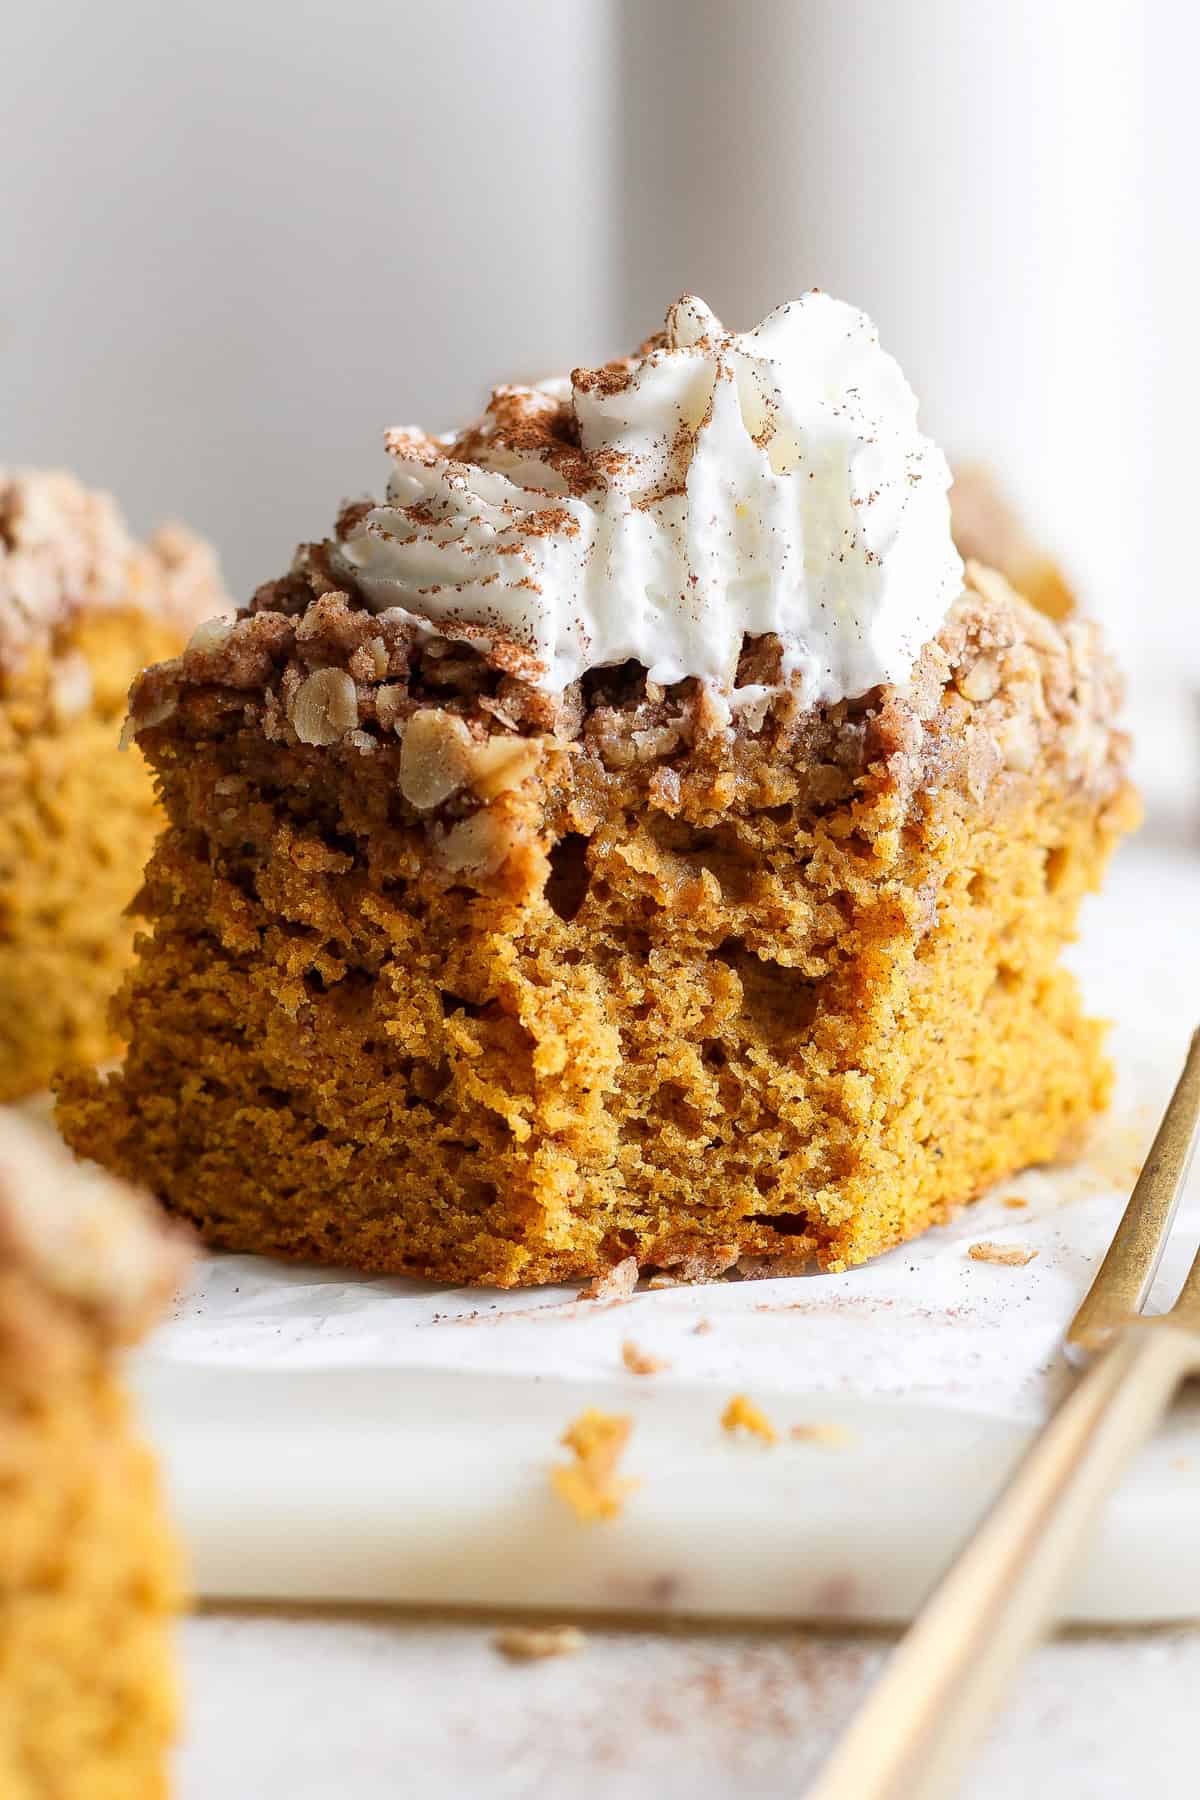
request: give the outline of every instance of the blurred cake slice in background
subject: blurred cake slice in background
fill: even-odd
[[[176,1289],[188,1261],[185,1241],[148,1200],[107,1176],[76,1163],[50,1133],[0,1108],[0,1793],[8,1800],[156,1800],[167,1792],[166,1756],[175,1731],[177,1702],[170,1633],[182,1600],[181,1573],[151,1454],[139,1441],[120,1380],[119,1352],[142,1336]]]
[[[119,1047],[105,1024],[105,1008],[131,953],[133,925],[124,912],[137,890],[159,820],[151,779],[137,748],[121,753],[119,739],[129,682],[143,666],[179,651],[196,623],[227,604],[209,547],[179,527],[164,527],[142,546],[132,538],[110,496],[89,490],[63,471],[0,471],[0,1102],[44,1089],[59,1065],[103,1061]]]
[[[1016,592],[1055,621],[1067,618],[1075,609],[1076,599],[1057,562],[1035,542],[992,472],[981,464],[966,464],[956,468],[950,495],[952,526],[956,546],[965,561],[974,561],[1001,573]]]

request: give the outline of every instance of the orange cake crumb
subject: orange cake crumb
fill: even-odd
[[[1037,1257],[1038,1251],[1018,1245],[1006,1245],[990,1241],[980,1241],[969,1246],[968,1255],[972,1260],[1010,1266],[1025,1266]]]
[[[625,1340],[622,1346],[622,1358],[625,1368],[631,1373],[641,1376],[648,1376],[669,1369],[670,1362],[642,1351],[632,1340]]]
[[[1027,1208],[1029,1203],[1026,1199],[1020,1196],[1009,1196],[1004,1199],[1003,1204],[1007,1209],[1014,1210],[1023,1210]]]
[[[586,1640],[584,1634],[577,1628],[568,1624],[544,1627],[510,1627],[497,1632],[492,1641],[495,1648],[509,1660],[519,1662],[535,1661],[576,1653],[581,1650]]]
[[[774,1445],[777,1441],[777,1433],[764,1412],[745,1395],[739,1394],[731,1399],[721,1417],[722,1428],[732,1435],[740,1430],[760,1438],[764,1443]]]
[[[632,1419],[626,1415],[614,1415],[589,1407],[564,1432],[561,1442],[575,1454],[573,1463],[555,1465],[551,1470],[551,1482],[555,1491],[571,1508],[582,1523],[591,1523],[618,1518],[627,1497],[638,1485],[636,1480],[617,1478],[615,1472],[632,1430]]]

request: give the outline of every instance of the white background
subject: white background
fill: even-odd
[[[0,458],[69,464],[118,493],[138,527],[180,513],[216,538],[237,596],[284,567],[296,540],[324,532],[341,497],[383,485],[382,429],[393,422],[449,426],[474,413],[491,381],[551,372],[628,348],[659,323],[667,300],[693,286],[736,326],[807,285],[821,285],[868,308],[924,398],[926,423],[950,449],[994,460],[1111,626],[1144,696],[1167,687],[1178,731],[1186,686],[1200,687],[1200,622],[1193,546],[1200,381],[1194,322],[1200,252],[1194,187],[1200,152],[1194,73],[1200,53],[1200,11],[1182,0],[753,0],[440,0],[436,6],[395,0],[60,1],[36,7],[0,0],[4,48],[0,86]]]
[[[527,0],[513,7],[451,0],[416,7],[392,0],[181,0],[69,0],[31,6],[7,7],[0,121],[0,393],[4,405],[0,457],[67,464],[116,491],[139,526],[176,511],[216,538],[236,594],[283,570],[298,539],[324,535],[340,498],[384,479],[383,428],[402,419],[447,426],[476,412],[489,381],[604,356],[616,342],[608,155],[612,12],[606,4]]]

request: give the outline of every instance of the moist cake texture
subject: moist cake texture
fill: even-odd
[[[131,1046],[121,1071],[68,1083],[59,1118],[75,1148],[143,1181],[219,1246],[502,1285],[590,1276],[625,1258],[694,1275],[856,1263],[912,1235],[1003,1176],[1061,1153],[1107,1099],[1110,1070],[1059,954],[1115,842],[1134,819],[1114,675],[1088,623],[1054,624],[979,570],[904,692],[803,712],[785,691],[730,732],[696,682],[658,691],[637,667],[599,671],[557,707],[476,653],[437,640],[421,644],[330,587],[318,550],[214,644],[142,677],[132,703],[171,821],[150,863],[143,897],[149,928],[113,1019]],[[744,674],[769,672],[774,646],[748,644]]]
[[[47,1133],[0,1109],[0,1793],[8,1800],[156,1800],[168,1792],[166,1754],[175,1729],[177,1701],[169,1634],[182,1597],[177,1554],[164,1517],[155,1466],[132,1425],[116,1362],[120,1348],[142,1334],[180,1278],[185,1259],[180,1240],[149,1205],[108,1177],[75,1164]]]
[[[91,1064],[112,1056],[119,1047],[106,1022],[106,1006],[131,955],[133,925],[124,912],[137,887],[160,821],[148,772],[136,747],[123,755],[117,749],[129,681],[138,670],[179,650],[197,619],[218,609],[224,600],[210,551],[179,528],[164,528],[144,548],[133,543],[110,499],[57,472],[0,473],[0,1102],[43,1089],[63,1063]]]
[[[641,358],[532,390],[499,389],[484,424],[453,443],[397,432],[390,506],[348,505],[331,540],[302,548],[289,575],[134,685],[130,725],[158,777],[169,822],[147,869],[139,956],[114,1008],[114,1029],[130,1043],[122,1069],[65,1083],[58,1117],[75,1148],[146,1184],[217,1246],[499,1286],[599,1276],[627,1260],[686,1279],[853,1265],[910,1237],[1001,1178],[1074,1145],[1110,1089],[1101,1036],[1058,957],[1119,836],[1134,821],[1116,675],[1091,624],[1046,617],[985,568],[962,569],[950,543],[945,464],[912,430],[912,396],[852,310],[785,308],[739,340],[686,300]],[[550,664],[585,665],[592,620],[612,645],[647,542],[658,569],[685,584],[670,637],[637,623],[645,653],[554,682]],[[789,355],[822,367],[828,337],[833,403],[788,420]],[[709,402],[666,412],[662,455],[637,455],[658,381]],[[906,523],[913,618],[942,620],[906,652],[905,586],[888,560]],[[601,400],[638,421],[631,451],[588,438]],[[740,620],[727,678],[654,675],[693,654],[713,669]],[[823,662],[783,635],[798,613],[820,619]],[[790,538],[832,546],[806,587]],[[844,670],[874,669],[874,685],[847,692]],[[957,574],[934,610],[926,583]],[[858,416],[874,383],[881,419]]]

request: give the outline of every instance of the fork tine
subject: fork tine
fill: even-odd
[[[1143,1307],[1155,1277],[1187,1176],[1200,1120],[1200,1028],[1193,1034],[1184,1067],[1113,1241],[1068,1332],[1067,1343],[1082,1349],[1094,1349]],[[1192,1297],[1185,1304],[1200,1306],[1200,1268],[1194,1267],[1184,1293]]]
[[[1170,1315],[1178,1323],[1190,1328],[1200,1330],[1200,1250],[1198,1250],[1187,1278]]]
[[[1171,1314],[1178,1323],[1200,1331],[1200,1249],[1198,1249],[1189,1272]],[[1193,1137],[1191,1152],[1192,1156],[1200,1143],[1200,1130]],[[1179,1186],[1182,1192],[1187,1180],[1186,1166]]]

